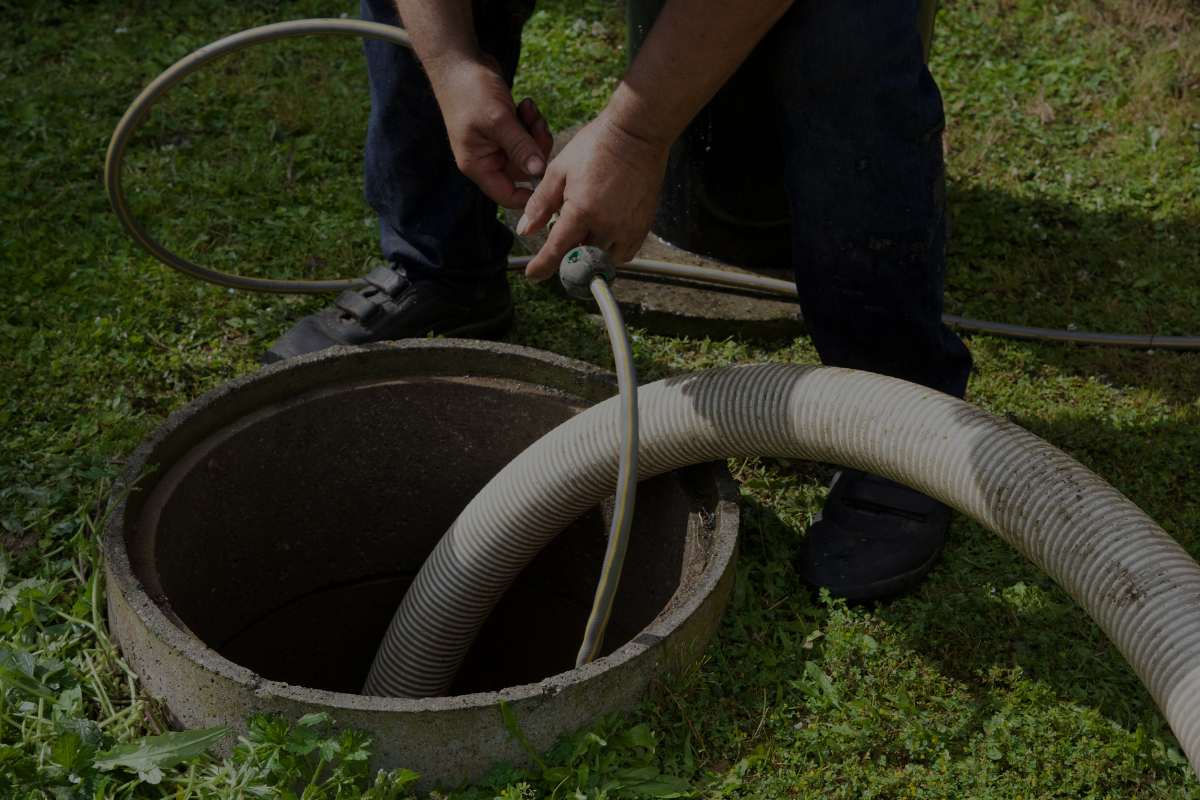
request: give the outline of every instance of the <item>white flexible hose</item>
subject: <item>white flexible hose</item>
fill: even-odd
[[[832,462],[883,475],[937,498],[989,528],[1053,577],[1112,639],[1149,690],[1195,768],[1200,767],[1200,566],[1156,523],[1102,479],[1053,446],[1017,426],[948,395],[888,377],[837,368],[768,364],[719,369],[656,382],[639,391],[640,423],[639,480],[713,459],[758,455]],[[472,500],[436,548],[402,601],[374,663],[368,685],[372,693],[403,696],[444,694],[484,619],[519,572],[563,528],[610,493],[618,472],[619,398],[612,398],[563,423],[517,457]]]

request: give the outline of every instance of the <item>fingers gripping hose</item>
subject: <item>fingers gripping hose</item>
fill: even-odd
[[[1152,694],[1195,768],[1200,765],[1200,567],[1156,523],[1104,481],[1053,446],[1018,427],[955,398],[891,378],[836,368],[765,364],[713,370],[654,383],[639,390],[640,436],[638,479],[714,459],[758,455],[807,459],[842,464],[884,475],[936,497],[994,531],[1060,583],[1114,641]],[[568,421],[542,438],[502,470],[463,511],[425,564],[398,610],[370,673],[375,691],[393,695],[424,696],[444,693],[484,619],[513,579],[549,540],[611,491],[617,470],[616,442],[621,426],[619,398],[611,398]]]

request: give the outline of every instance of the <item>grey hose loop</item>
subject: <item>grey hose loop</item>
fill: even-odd
[[[138,95],[118,124],[111,139],[105,163],[105,183],[112,208],[133,240],[166,265],[199,279],[233,288],[272,293],[317,293],[361,286],[361,281],[348,279],[316,281],[249,278],[212,270],[178,256],[153,239],[131,215],[121,183],[124,154],[132,135],[144,120],[153,104],[175,84],[217,57],[254,45],[288,37],[316,34],[344,34],[384,40],[411,48],[407,33],[401,28],[367,21],[344,19],[311,19],[282,22],[246,30],[200,48],[169,67]],[[1033,327],[946,315],[943,321],[959,329],[1012,338],[1123,347],[1200,351],[1200,336],[1165,336],[1118,334]],[[622,267],[622,271],[641,273],[795,297],[795,286],[786,281],[663,261],[636,260]],[[522,267],[528,263],[529,257],[511,257],[509,267]]]
[[[943,501],[993,531],[1057,581],[1117,645],[1151,693],[1194,767],[1200,766],[1200,566],[1149,517],[1099,477],[1050,444],[1015,425],[953,397],[887,377],[837,368],[763,364],[713,370],[654,383],[640,389],[640,480],[683,466],[722,458],[761,455],[837,463],[887,476]],[[555,535],[605,496],[616,477],[617,455],[612,445],[620,431],[619,401],[613,397],[560,425],[512,461],[467,506],[427,561],[402,601],[371,670],[376,686],[389,695],[426,696],[444,693],[483,621],[517,574]]]
[[[214,59],[254,45],[284,38],[318,34],[350,35],[387,41],[411,48],[407,32],[399,27],[360,20],[326,19],[309,19],[283,22],[245,30],[204,46],[176,62],[147,85],[125,112],[115,129],[108,148],[105,165],[105,184],[111,206],[127,232],[142,247],[165,264],[196,278],[231,288],[277,293],[316,293],[351,288],[361,284],[360,280],[288,280],[264,279],[233,275],[204,267],[173,253],[152,237],[133,216],[126,199],[121,180],[125,152],[132,135],[143,122],[154,104],[173,86]]]

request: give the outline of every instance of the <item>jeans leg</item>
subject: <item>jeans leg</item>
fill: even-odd
[[[944,123],[941,95],[924,64],[917,22],[919,0],[798,0],[763,41],[770,50],[775,107],[784,150],[784,167],[792,224],[794,273],[804,316],[823,363],[892,375],[962,397],[971,365],[970,354],[959,338],[941,323],[945,263],[944,172],[940,136]]]
[[[411,273],[473,279],[501,273],[513,241],[510,231],[497,219],[497,207],[455,165],[441,113],[425,73],[411,50],[385,42],[368,40],[364,43],[370,86],[371,105],[364,160],[365,194],[368,202],[378,215],[382,253],[391,262],[401,264]],[[475,3],[475,20],[481,47],[498,59],[510,85],[518,63],[521,29],[533,3],[492,0]],[[393,0],[360,0],[362,19],[397,25],[401,24]]]

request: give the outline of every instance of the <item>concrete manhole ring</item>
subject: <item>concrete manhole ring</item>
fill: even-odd
[[[132,456],[104,541],[110,629],[149,694],[162,701],[180,726],[242,725],[247,716],[260,711],[292,718],[324,710],[340,725],[366,730],[375,738],[373,767],[408,767],[421,773],[424,786],[478,777],[497,761],[524,762],[525,755],[503,726],[498,703],[506,699],[533,745],[539,749],[605,713],[634,706],[657,677],[693,663],[715,631],[733,583],[738,527],[737,489],[719,463],[689,468],[641,483],[630,550],[603,657],[579,670],[571,667],[598,573],[605,535],[604,512],[599,507],[575,522],[528,567],[481,631],[450,696],[422,699],[380,698],[356,694],[387,621],[421,562],[462,507],[508,460],[564,419],[616,392],[612,376],[590,365],[514,345],[458,340],[413,340],[363,348],[340,348],[278,364],[220,387],[172,415]]]

